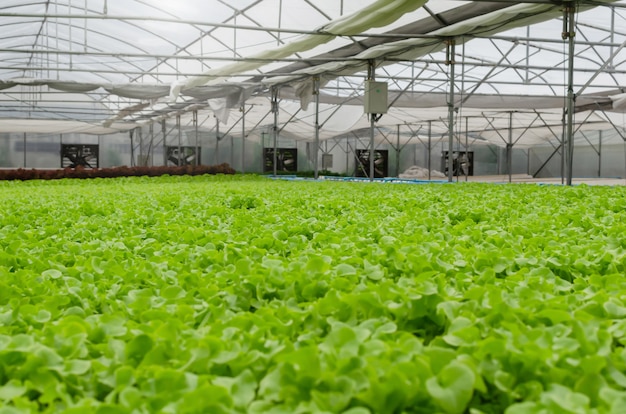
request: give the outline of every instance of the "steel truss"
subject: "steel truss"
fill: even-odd
[[[447,95],[448,119],[412,119],[408,112],[383,117],[379,125],[398,128],[427,129],[430,143],[433,129],[447,129],[448,146],[451,151],[455,141],[461,141],[463,119],[466,124],[464,136],[480,137],[488,129],[483,125],[473,129],[467,127],[469,116],[463,116],[464,105],[476,95],[518,94],[563,97],[566,122],[561,126],[565,133],[557,131],[557,127],[538,113],[536,121],[551,129],[558,146],[550,139],[545,140],[564,158],[566,183],[571,184],[574,148],[572,138],[575,133],[576,98],[584,94],[601,94],[609,90],[621,90],[625,84],[626,33],[618,28],[624,27],[623,2],[599,7],[611,25],[607,27],[576,20],[576,1],[564,1],[562,28],[552,22],[515,30],[513,35],[492,35],[487,37],[449,38],[444,50],[410,62],[387,58],[376,60],[376,80],[387,80],[398,97],[408,93]],[[66,13],[56,8],[45,15],[17,14],[0,10],[0,17],[18,17],[42,24],[35,43],[0,49],[0,53],[24,55],[4,62],[0,72],[22,76],[42,76],[53,79],[72,74],[91,73],[107,81],[128,81],[168,83],[182,76],[195,76],[217,64],[247,60],[244,46],[236,42],[239,31],[256,31],[279,44],[286,44],[290,35],[315,33],[285,26],[280,18],[275,27],[269,27],[254,17],[254,11],[265,5],[266,0],[252,1],[241,11],[229,5],[233,13],[220,22],[210,23],[167,16],[153,19],[165,23],[190,25],[199,31],[197,37],[182,45],[174,45],[171,53],[154,53],[133,43],[131,39],[121,40],[125,51],[110,52],[87,44],[88,37],[97,36],[112,37],[92,27],[91,20],[119,20],[139,28],[142,20],[134,16],[116,16],[89,9],[87,1],[76,0]],[[361,93],[364,79],[374,76],[371,72],[340,76],[323,85],[316,79],[316,118],[312,131],[315,141],[315,177],[319,169],[320,132],[325,128],[319,118],[319,96],[328,95],[346,99],[346,104]],[[299,55],[294,57],[267,61],[268,69],[235,75],[242,80],[288,74],[280,71],[284,65],[302,62],[311,65],[347,59]],[[177,134],[184,127],[207,129],[219,135],[218,121],[193,109],[191,119],[175,112],[170,115],[177,120]],[[274,149],[281,130],[293,122],[304,121],[297,112],[283,125],[279,125],[278,87],[266,94],[272,101]],[[139,102],[98,92],[89,94],[113,114]],[[507,151],[508,172],[511,173],[510,154],[522,137],[512,137],[515,112],[508,109],[502,113],[510,115],[510,127],[500,134]],[[162,117],[154,121],[161,125],[161,141],[154,142],[154,126],[149,123],[149,133],[139,134],[142,143],[149,136],[149,150],[166,143],[168,134]],[[240,120],[243,139],[266,125],[267,114],[246,130],[245,116],[261,108],[243,108]],[[302,0],[302,6],[328,21],[344,13],[344,9],[325,10],[307,0]],[[346,38],[355,47],[364,39],[385,38],[391,34],[363,34]],[[78,62],[78,58],[104,60],[104,65],[96,71]],[[226,53],[215,55],[205,53],[208,46],[220,44]],[[400,142],[399,131],[397,144],[390,143],[398,153],[408,144]],[[372,141],[369,147],[373,155],[375,126],[371,123]],[[84,37],[71,37],[78,29],[83,29]],[[59,43],[69,43],[69,50],[61,51]],[[166,43],[168,39],[155,31],[154,35]],[[405,37],[426,38],[431,36],[413,34]],[[502,129],[490,121],[492,130]],[[142,156],[147,147],[139,146]],[[240,168],[246,169],[243,157]],[[450,164],[448,180],[452,180]],[[279,16],[284,5],[280,2]],[[393,119],[404,115],[407,119]],[[206,118],[201,123],[197,116]],[[613,125],[618,132],[623,128]]]

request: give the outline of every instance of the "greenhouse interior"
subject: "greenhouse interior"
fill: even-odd
[[[305,171],[367,177],[397,177],[412,171],[432,171],[448,179],[495,176],[538,179],[626,179],[624,60],[624,2],[607,0],[526,2],[442,0],[432,1],[292,0],[187,1],[183,2],[80,0],[22,2],[7,0],[0,7],[2,42],[0,141],[0,168],[60,168],[74,165],[77,158],[86,167],[228,164],[241,173],[294,173]]]
[[[1,0],[0,13],[0,414],[623,414],[626,407],[626,0],[60,0]]]

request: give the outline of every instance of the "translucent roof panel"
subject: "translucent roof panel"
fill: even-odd
[[[4,0],[0,5],[0,118],[79,120],[108,128],[117,124],[123,130],[197,109],[210,114],[221,99],[232,109],[252,98],[268,103],[271,88],[280,88],[284,105],[302,105],[312,97],[311,79],[320,77],[325,105],[362,106],[363,86],[369,64],[374,62],[377,79],[388,82],[394,110],[380,120],[380,125],[423,122],[416,101],[428,102],[433,119],[446,119],[446,95],[450,90],[451,61],[454,65],[455,107],[490,110],[516,110],[522,99],[501,98],[505,96],[537,97],[535,106],[560,111],[567,91],[567,42],[562,39],[564,11],[559,2],[534,0],[530,2],[445,0],[33,0],[28,1]],[[581,105],[615,109],[612,97],[626,88],[625,50],[626,0],[582,0],[577,2],[574,86]],[[294,131],[303,136],[308,124],[303,114],[289,107],[286,123],[292,118]],[[87,103],[90,109],[81,115],[74,108]],[[17,103],[27,95],[29,111],[21,111],[25,106]],[[260,111],[259,118],[246,124],[258,125],[267,113]],[[328,130],[326,138],[342,131]],[[364,116],[353,127],[362,128]],[[449,47],[453,39],[455,44],[453,56]],[[350,107],[350,119],[357,111]]]

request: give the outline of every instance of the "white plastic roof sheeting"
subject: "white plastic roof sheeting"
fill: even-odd
[[[474,17],[429,33],[437,38],[425,38],[407,39],[369,48],[352,58],[362,63],[358,64],[351,62],[336,62],[319,65],[314,68],[307,68],[291,75],[270,78],[266,82],[270,84],[279,84],[297,80],[301,76],[332,74],[351,74],[366,67],[367,60],[391,57],[395,59],[406,60],[414,60],[445,48],[447,39],[451,38],[468,39],[476,35],[485,36],[502,32],[509,29],[554,19],[562,15],[562,6],[553,4],[537,4],[519,3],[507,8],[494,11],[490,13]],[[604,3],[610,3],[615,0],[605,0]]]
[[[390,83],[390,111],[379,122],[378,140],[388,140],[389,131],[399,131],[403,143],[423,139],[427,123],[434,135],[447,133],[449,71],[443,51],[451,37],[456,41],[457,86],[455,128],[458,139],[463,139],[466,129],[475,142],[505,145],[510,136],[517,146],[541,145],[560,139],[564,106],[565,46],[557,42],[543,44],[540,38],[561,39],[563,5],[553,1],[522,3],[501,1],[421,0],[240,0],[233,1],[181,0],[174,2],[162,0],[34,0],[27,3],[16,0],[4,0],[0,7],[0,132],[105,134],[122,131],[181,115],[184,123],[192,123],[191,111],[203,112],[201,128],[212,130],[218,121],[234,128],[243,113],[237,110],[245,104],[247,134],[266,128],[272,121],[269,87],[280,86],[279,124],[284,135],[303,140],[314,139],[314,107],[305,105],[313,98],[312,76],[321,76],[320,139],[359,135],[370,125],[362,109],[362,85],[369,62],[375,61],[377,74]],[[623,128],[621,121],[605,112],[625,110],[624,74],[618,70],[626,36],[613,28],[623,26],[625,0],[577,1],[577,90],[585,91],[576,100],[578,130]],[[617,10],[609,20],[607,12]],[[489,36],[502,36],[495,42]]]

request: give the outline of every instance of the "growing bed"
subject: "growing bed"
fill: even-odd
[[[626,187],[459,184],[390,185],[362,183],[273,181],[259,177],[174,177],[11,182],[0,184],[0,413],[43,412],[154,413],[458,413],[621,412],[626,403],[626,237]]]

